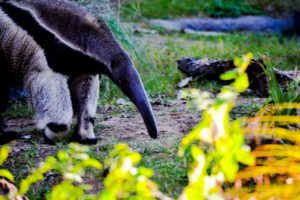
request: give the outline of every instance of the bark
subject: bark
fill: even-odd
[[[178,60],[177,59],[178,69],[184,73],[195,78],[199,79],[218,80],[223,83],[225,82],[220,80],[220,75],[232,69],[236,68],[233,60],[213,60],[206,58],[199,59],[191,58],[182,58]],[[246,72],[248,73],[249,81],[250,85],[249,88],[253,91],[254,95],[261,97],[267,97],[270,93],[266,74],[264,73],[264,69],[266,69],[266,65],[264,64],[263,60],[259,59],[253,59],[248,67]],[[288,86],[289,82],[296,79],[296,77],[300,75],[300,71],[281,71],[275,68],[274,69],[275,74],[278,83],[282,89]]]

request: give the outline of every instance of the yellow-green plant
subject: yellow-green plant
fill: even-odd
[[[155,198],[153,192],[157,190],[157,186],[151,181],[149,179],[153,174],[153,170],[142,167],[136,168],[134,165],[138,163],[141,159],[141,155],[138,153],[132,152],[129,147],[125,144],[118,144],[115,148],[110,154],[106,161],[105,165],[110,168],[110,172],[104,181],[105,189],[101,192],[99,196],[102,200],[107,200],[128,199],[136,200],[140,199],[147,200],[154,200]]]
[[[248,54],[240,58],[235,58],[235,63],[238,68],[224,74],[221,78],[225,80],[235,79],[229,87],[224,87],[216,99],[211,99],[207,93],[196,90],[191,90],[191,94],[195,97],[196,101],[201,101],[200,108],[205,109],[203,113],[203,120],[182,140],[182,144],[179,150],[179,155],[183,157],[187,149],[191,145],[191,153],[193,160],[189,174],[189,184],[184,190],[179,198],[180,200],[191,199],[189,200],[210,199],[223,199],[222,188],[222,184],[226,181],[233,182],[239,169],[239,163],[250,165],[254,165],[254,158],[250,152],[250,148],[244,144],[243,128],[240,124],[246,120],[238,119],[230,122],[229,113],[239,93],[245,91],[249,85],[247,73],[245,72],[249,63],[252,58],[252,54]],[[46,195],[47,199],[92,199],[111,200],[124,199],[149,200],[157,198],[167,200],[172,199],[164,195],[159,191],[156,185],[149,178],[153,175],[153,170],[135,166],[141,159],[140,154],[132,152],[125,144],[118,144],[105,162],[105,166],[109,169],[109,173],[104,182],[105,189],[98,194],[93,195],[85,194],[87,190],[91,189],[91,186],[82,184],[82,179],[85,174],[85,167],[93,167],[97,169],[101,168],[100,162],[87,156],[88,147],[72,143],[66,151],[60,151],[56,158],[52,156],[48,157],[44,163],[30,175],[20,183],[19,195],[24,195],[28,190],[31,184],[43,180],[45,173],[51,170],[55,170],[62,174],[63,179],[61,184],[54,186],[49,194]],[[210,144],[212,149],[209,153],[205,154],[201,148],[204,143]]]
[[[98,169],[102,168],[100,162],[88,156],[89,147],[73,143],[71,143],[68,149],[59,152],[57,158],[51,156],[47,157],[45,162],[40,164],[39,168],[35,169],[26,179],[21,180],[20,185],[19,191],[14,194],[9,194],[9,199],[13,198],[17,196],[23,196],[29,189],[31,185],[44,179],[44,174],[51,170],[55,170],[62,174],[63,178],[62,183],[53,187],[51,191],[52,192],[47,195],[47,199],[51,200],[66,199],[70,200],[75,199],[92,199],[90,195],[85,194],[84,191],[91,189],[91,186],[82,184],[82,178],[85,174],[85,169],[88,167],[93,167]],[[7,157],[9,150],[9,146],[4,146],[0,152],[0,161],[1,165]],[[5,170],[1,170],[0,176],[7,178],[11,181],[14,180],[12,175],[9,171]],[[75,188],[74,183],[78,184]]]
[[[224,181],[228,181],[233,182],[239,169],[239,162],[248,165],[254,165],[254,158],[250,152],[250,148],[244,144],[244,136],[241,124],[243,120],[239,119],[230,122],[230,118],[229,114],[239,93],[245,91],[249,85],[247,72],[245,72],[252,58],[252,54],[248,54],[240,58],[235,58],[235,65],[239,67],[220,76],[224,80],[235,80],[229,87],[224,87],[221,92],[217,95],[216,99],[209,98],[209,93],[201,92],[192,89],[191,93],[196,99],[197,105],[201,105],[201,109],[205,109],[203,113],[203,120],[182,140],[182,144],[179,150],[179,155],[183,157],[187,148],[191,145],[191,153],[194,161],[189,172],[189,184],[185,189],[180,199],[221,199],[221,186]],[[207,143],[213,146],[213,150],[206,154],[202,150],[203,143]]]
[[[5,145],[1,148],[0,153],[0,166],[2,166],[2,165],[7,158],[9,154],[10,149],[8,145]],[[4,169],[0,169],[0,177],[3,177],[7,179],[12,182],[14,181],[14,177],[13,176],[8,170]],[[7,197],[1,196],[0,194],[0,200],[5,200],[6,198],[10,198],[10,199],[16,196],[17,195],[16,191],[10,191],[12,192],[8,194]]]
[[[253,153],[257,161],[256,165],[242,170],[237,174],[236,189],[229,194],[237,196],[241,199],[299,199],[300,193],[300,127],[299,129],[300,120],[300,116],[282,115],[275,115],[287,109],[300,109],[300,103],[283,103],[281,104],[269,105],[262,109],[255,117],[248,119],[245,130],[245,133],[255,136],[258,144],[263,144],[266,139],[273,141],[269,144],[258,146]],[[276,139],[280,139],[287,144],[276,144]],[[249,181],[253,181],[256,183],[249,188]],[[287,126],[290,125],[298,125],[299,126]]]
[[[9,146],[5,145],[1,148],[0,153],[0,166],[2,165],[7,158],[9,154],[10,149]],[[12,182],[14,181],[14,177],[13,176],[8,170],[4,169],[0,169],[0,176],[6,178]]]
[[[299,91],[300,77],[296,77],[296,80],[285,83],[289,86],[285,90],[281,89],[278,82],[277,81],[275,73],[273,67],[269,66],[268,64],[265,70],[263,66],[262,66],[264,70],[267,77],[270,90],[270,97],[272,97],[268,99],[275,101],[273,102],[278,105],[284,103],[299,103],[300,101],[300,95]],[[293,109],[282,109],[279,114],[291,115],[295,115],[295,110]],[[268,61],[268,57],[264,59]]]
[[[87,153],[89,151],[89,147],[73,143],[72,142],[67,150],[58,152],[57,160],[53,157],[46,158],[53,161],[45,162],[44,166],[49,163],[49,167],[51,167],[63,175],[63,179],[62,183],[53,187],[51,191],[47,196],[47,198],[52,200],[57,199],[71,199],[69,200],[76,199],[93,199],[93,196],[85,193],[85,192],[93,188],[89,185],[82,184],[83,180],[82,178],[85,174],[85,169],[88,167],[92,167],[97,169],[101,169],[101,165],[99,161],[95,159],[90,157]],[[74,183],[77,183],[77,186],[74,186]],[[22,181],[21,184],[22,187]]]
[[[252,54],[248,54],[235,59],[235,64],[237,68],[222,75],[221,78],[225,80],[234,80],[230,86],[224,87],[214,100],[209,93],[192,89],[189,93],[194,97],[194,101],[199,109],[203,109],[203,119],[182,141],[179,151],[179,156],[183,157],[189,148],[193,159],[189,173],[189,183],[178,199],[183,200],[223,199],[228,196],[240,199],[267,199],[271,198],[288,199],[297,199],[300,195],[300,133],[299,128],[300,116],[278,115],[281,111],[289,109],[300,110],[300,103],[286,103],[269,105],[259,111],[255,117],[238,119],[230,121],[230,112],[238,95],[247,89],[249,85],[246,70],[252,58]],[[135,167],[141,159],[141,155],[131,151],[127,144],[118,144],[105,161],[105,167],[109,169],[109,173],[104,181],[104,189],[97,194],[86,194],[92,186],[83,184],[83,179],[87,167],[93,167],[99,170],[102,166],[99,161],[92,158],[88,155],[89,148],[72,142],[67,149],[58,153],[57,157],[50,156],[25,179],[20,182],[20,187],[18,191],[10,194],[6,197],[0,196],[0,199],[12,198],[26,194],[32,184],[44,179],[44,174],[51,170],[55,170],[62,175],[62,182],[52,188],[46,196],[48,200],[67,199],[87,199],[116,200],[120,199],[147,200],[157,199],[169,200],[173,199],[162,194],[158,189],[157,185],[150,180],[153,174],[153,170],[142,167]],[[285,145],[279,144],[270,144],[258,147],[251,153],[249,146],[245,145],[244,133],[254,135],[259,144],[263,144],[265,137],[269,140],[275,137],[287,142]],[[0,152],[0,165],[5,161],[9,152],[9,146],[3,146]],[[11,181],[15,181],[12,175],[8,170],[0,169],[0,176],[4,177]],[[235,188],[227,187],[227,191],[223,191],[225,182],[235,182]],[[206,153],[202,150],[203,146],[208,144],[211,150]],[[240,170],[240,163],[250,166]]]
[[[44,179],[44,174],[54,169],[62,175],[62,182],[51,189],[51,192],[46,195],[46,199],[51,200],[100,199],[105,200],[128,199],[143,199],[148,200],[155,199],[153,193],[157,191],[157,186],[148,179],[153,175],[153,170],[142,167],[136,168],[134,165],[138,163],[141,158],[140,154],[132,152],[126,144],[118,144],[110,154],[105,163],[110,170],[110,172],[104,182],[105,189],[98,194],[86,194],[87,191],[93,188],[90,185],[82,184],[87,167],[93,167],[97,169],[101,169],[101,163],[88,155],[89,147],[73,143],[72,142],[66,150],[58,152],[57,158],[51,156],[47,157],[45,162],[40,164],[39,168],[35,169],[26,179],[21,180],[19,192],[13,194],[9,194],[8,198],[13,198],[17,196],[23,196],[29,189],[31,185]],[[2,164],[8,156],[9,150],[9,146],[4,146],[0,152],[0,164]],[[0,171],[0,175],[14,182],[13,176],[9,171],[2,169]],[[0,195],[0,199],[6,199],[6,198]]]

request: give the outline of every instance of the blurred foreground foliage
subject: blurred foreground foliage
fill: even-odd
[[[300,131],[299,127],[300,121],[300,116],[284,115],[278,115],[278,113],[282,113],[282,111],[292,109],[300,109],[300,103],[283,103],[281,104],[269,105],[262,109],[255,117],[247,119],[244,130],[245,134],[249,134],[254,135],[257,145],[253,152],[253,155],[257,162],[255,166],[245,168],[239,171],[236,177],[235,188],[227,194],[235,196],[238,195],[242,199],[299,199],[300,192],[299,188],[300,182]],[[277,141],[273,139],[270,143],[271,138],[277,138]],[[267,138],[270,142],[265,142]]]
[[[87,192],[92,189],[92,186],[83,183],[83,179],[86,172],[87,168],[92,167],[99,170],[99,174],[102,167],[99,161],[92,158],[88,155],[89,147],[74,143],[71,143],[65,151],[59,151],[57,157],[51,156],[47,157],[45,162],[40,164],[39,168],[35,169],[29,176],[20,182],[20,187],[18,191],[13,191],[5,196],[0,195],[0,199],[16,199],[25,194],[29,189],[31,185],[45,179],[44,175],[52,170],[56,171],[63,176],[61,183],[54,186],[48,194],[46,194],[46,199],[51,200],[99,199],[107,200],[122,199],[143,199],[148,200],[155,199],[151,193],[157,189],[155,184],[151,182],[148,178],[152,176],[153,172],[152,170],[141,167],[137,168],[134,165],[140,161],[141,157],[138,153],[132,152],[126,144],[118,144],[110,154],[105,164],[109,169],[109,173],[104,182],[105,189],[98,194],[88,194]],[[6,144],[0,151],[0,161],[4,161],[8,155],[9,152],[9,148]],[[2,177],[4,177],[13,182],[13,176],[6,170],[2,169],[0,172]]]
[[[181,141],[181,146],[178,153],[180,157],[186,157],[189,150],[193,158],[188,175],[189,183],[177,200],[224,199],[297,199],[300,194],[300,145],[300,133],[299,129],[300,117],[281,112],[285,110],[300,110],[299,102],[280,103],[264,107],[253,117],[230,120],[230,113],[239,94],[247,89],[249,85],[248,76],[245,72],[253,55],[249,54],[235,59],[235,64],[237,68],[222,75],[222,80],[234,80],[232,84],[223,88],[216,98],[211,98],[210,94],[196,90],[186,91],[185,95],[193,98],[193,103],[198,109],[203,110],[203,120]],[[118,144],[110,153],[104,163],[104,168],[109,172],[104,181],[104,189],[97,194],[89,194],[92,186],[84,183],[84,177],[90,167],[97,169],[101,173],[100,169],[103,168],[99,161],[89,156],[89,148],[72,142],[66,150],[58,152],[56,157],[50,156],[26,178],[21,181],[18,190],[12,191],[5,196],[0,196],[0,199],[16,199],[26,194],[32,184],[43,180],[45,175],[54,169],[63,176],[60,183],[52,188],[46,195],[46,199],[52,200],[65,199],[95,199],[110,200],[125,199],[148,200],[155,199],[170,200],[173,199],[160,192],[158,187],[151,179],[153,170],[142,167],[136,167],[141,159],[141,155],[131,151],[127,144]],[[0,152],[0,166],[4,162],[9,153],[9,147],[5,145]],[[14,178],[8,170],[0,169],[0,175],[13,182]],[[244,134],[246,136],[255,140],[255,144],[252,149],[245,143]],[[206,152],[201,149],[208,145],[210,150]]]

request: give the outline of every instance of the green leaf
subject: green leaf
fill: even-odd
[[[204,153],[203,152],[198,146],[192,145],[191,150],[192,157],[196,160],[197,160],[198,156],[204,156]]]
[[[73,150],[77,152],[88,152],[89,151],[89,147],[87,146],[76,143],[70,143],[69,145],[69,149]]]
[[[98,160],[91,158],[88,159],[83,161],[83,166],[86,167],[93,167],[97,169],[101,169],[102,165],[101,164]]]
[[[22,196],[28,191],[30,187],[30,183],[25,179],[23,179],[20,184],[20,187],[19,194]]]
[[[235,179],[237,173],[239,169],[239,165],[238,164],[232,156],[224,156],[220,162],[221,167],[222,171],[223,172],[225,176],[228,181],[233,182]]]
[[[7,158],[9,154],[10,149],[8,145],[5,145],[1,148],[0,153],[0,165],[4,164],[3,163]]]
[[[14,181],[14,177],[13,176],[9,171],[4,169],[0,169],[0,178],[1,176],[6,178],[10,181],[13,182]]]
[[[243,58],[241,57],[238,57],[234,58],[234,65],[238,67],[242,65],[243,61]]]
[[[250,151],[242,150],[241,151],[240,150],[236,156],[237,161],[244,164],[249,166],[253,166],[255,164],[255,160],[254,155],[253,157]]]
[[[142,167],[139,167],[138,170],[140,174],[145,176],[148,177],[152,177],[153,175],[153,170],[151,169],[146,168]]]
[[[233,82],[233,87],[240,93],[244,92],[249,86],[249,82],[247,73],[243,72],[245,73],[243,73],[238,77],[236,79],[234,83]]]
[[[236,78],[238,74],[238,70],[236,69],[229,71],[221,75],[220,78],[222,80],[231,80]]]
[[[0,200],[6,200],[8,199],[0,195]]]
[[[138,163],[141,159],[141,155],[138,153],[132,153],[129,157],[132,161],[134,163]]]
[[[44,174],[45,173],[50,170],[54,168],[55,168],[55,164],[57,160],[53,156],[49,156],[48,158],[47,156],[45,163],[41,164],[40,168],[41,172],[42,170]]]
[[[58,154],[58,159],[61,161],[66,159],[67,157],[67,153],[63,151],[59,151]]]
[[[107,189],[105,190],[103,190],[100,195],[99,194],[100,199],[105,200],[116,200],[117,199],[116,196],[114,196],[113,192],[111,192]]]
[[[76,153],[78,154],[74,155],[74,158],[81,160],[87,160],[89,158],[88,154],[84,153]]]

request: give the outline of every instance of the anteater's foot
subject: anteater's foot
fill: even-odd
[[[64,124],[49,123],[45,129],[44,135],[45,141],[49,144],[53,145],[60,139],[68,132],[68,126]]]
[[[83,138],[77,133],[79,132],[75,132],[72,137],[71,140],[71,141],[81,143],[79,144],[93,145],[97,144],[98,139],[96,138]]]
[[[97,144],[98,139],[96,138],[94,133],[93,126],[95,119],[95,118],[90,117],[83,122],[85,123],[80,123],[76,125],[74,132],[74,133],[71,140],[82,144],[93,145]]]
[[[98,139],[96,138],[94,134],[94,133],[92,125],[89,130],[80,130],[79,126],[77,125],[75,128],[74,134],[73,135],[71,139],[72,141],[77,142],[81,144],[83,144],[92,145],[97,144]]]

